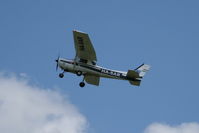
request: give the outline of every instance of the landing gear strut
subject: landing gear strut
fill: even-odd
[[[64,76],[64,73],[60,73],[59,76],[61,78],[65,77]]]

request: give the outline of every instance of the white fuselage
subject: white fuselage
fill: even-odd
[[[76,73],[79,71],[82,72],[83,76],[85,74],[98,76],[101,77],[117,79],[126,80],[127,72],[112,70],[108,69],[95,65],[94,65],[91,63],[87,63],[79,62],[75,63],[73,60],[69,60],[61,58],[58,60],[58,64],[61,69],[67,72]]]

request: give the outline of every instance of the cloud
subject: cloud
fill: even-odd
[[[44,89],[27,84],[29,83],[23,78],[20,79],[15,76],[4,76],[0,73],[0,132],[3,133],[83,133],[87,130],[88,124],[86,118],[79,112],[75,106],[70,103],[67,99],[57,92],[50,89]]]
[[[199,123],[184,123],[180,125],[175,126],[171,126],[166,124],[156,123],[152,123],[154,124],[149,125],[146,129],[144,133],[199,133]]]

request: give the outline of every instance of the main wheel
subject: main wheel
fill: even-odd
[[[79,85],[80,87],[84,87],[85,85],[85,83],[84,82],[80,82]]]
[[[59,75],[60,78],[63,78],[64,76],[63,72],[62,74],[61,72]]]
[[[81,76],[82,74],[82,72],[81,71],[77,71],[76,75],[77,73],[77,76]]]

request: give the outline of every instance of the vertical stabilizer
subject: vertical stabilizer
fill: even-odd
[[[138,72],[140,77],[143,77],[146,73],[148,70],[149,72],[150,66],[151,65],[143,64],[141,65],[137,68],[134,70]]]
[[[135,69],[133,70],[128,70],[127,75],[128,81],[129,79],[130,84],[137,86],[140,86],[141,82],[141,81],[143,77],[146,73],[148,70],[149,72],[150,66],[146,64],[143,64],[141,65]]]

